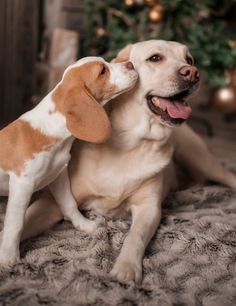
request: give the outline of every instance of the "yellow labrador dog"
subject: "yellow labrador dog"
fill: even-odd
[[[217,181],[232,187],[236,189],[236,177],[223,168],[217,160],[210,154],[202,140],[184,123],[191,113],[191,107],[186,103],[186,98],[198,88],[199,80],[199,72],[193,63],[193,59],[187,47],[176,42],[153,40],[129,45],[119,53],[115,62],[131,60],[139,75],[139,82],[132,91],[116,98],[118,103],[113,103],[108,111],[113,128],[113,132],[110,138],[106,143],[96,145],[88,143],[75,142],[72,151],[72,157],[69,168],[72,192],[80,208],[91,209],[102,215],[132,215],[132,225],[117,259],[111,272],[117,279],[123,282],[132,281],[141,282],[142,274],[142,259],[147,245],[158,227],[161,217],[161,204],[168,191],[176,184],[174,167],[171,161],[173,154],[196,176]],[[49,193],[34,203],[27,212],[23,239],[40,233],[49,228],[63,218],[57,205]]]

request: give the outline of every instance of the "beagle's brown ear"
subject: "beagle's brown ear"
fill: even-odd
[[[130,53],[133,45],[131,44],[129,44],[119,52],[116,58],[111,61],[115,63],[116,63],[128,61],[130,58]]]
[[[111,125],[107,115],[105,111],[102,107],[89,93],[85,88],[75,88],[70,90],[69,90],[65,98],[65,112],[67,128],[76,138],[90,142],[99,143],[103,142],[108,139],[111,133]]]

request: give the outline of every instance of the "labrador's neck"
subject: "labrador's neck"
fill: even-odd
[[[156,115],[152,114],[147,106],[147,102],[145,96],[141,95],[137,89],[133,91],[129,92],[122,95],[112,102],[112,109],[110,113],[110,119],[112,124],[113,130],[110,140],[111,145],[118,147],[122,147],[122,149],[132,149],[140,145],[143,140],[149,140],[159,142],[161,146],[165,144],[169,138],[172,132],[172,129],[160,123]]]

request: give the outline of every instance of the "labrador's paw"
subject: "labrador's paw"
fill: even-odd
[[[118,279],[120,282],[125,283],[132,281],[137,282],[135,283],[140,283],[142,279],[142,266],[139,264],[126,260],[120,260],[118,259],[115,264],[113,268],[110,273],[111,273],[111,275]]]
[[[94,221],[86,219],[85,219],[81,221],[80,222],[79,224],[75,226],[76,229],[81,230],[89,234],[91,234],[95,232],[97,228],[100,223],[99,220],[94,220]]]
[[[0,266],[11,265],[12,265],[18,261],[20,259],[19,252],[15,252],[7,251],[0,249]]]

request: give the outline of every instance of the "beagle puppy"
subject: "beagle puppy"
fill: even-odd
[[[19,245],[24,222],[25,212],[30,201],[32,193],[48,185],[65,218],[70,220],[76,228],[91,233],[96,227],[96,222],[88,220],[79,212],[77,205],[71,192],[67,168],[70,157],[70,149],[75,137],[85,141],[97,143],[104,142],[109,136],[111,132],[111,126],[105,111],[102,107],[107,101],[128,90],[135,85],[137,75],[131,62],[116,64],[109,64],[101,58],[89,57],[80,60],[66,69],[60,83],[32,110],[24,114],[18,119],[0,131],[0,197],[9,195],[0,251],[0,264],[7,264],[14,263],[19,257]]]

